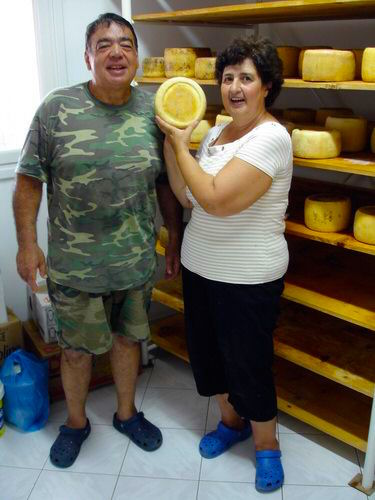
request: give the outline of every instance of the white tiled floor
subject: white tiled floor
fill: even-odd
[[[146,369],[139,379],[137,391],[137,405],[151,421],[161,427],[164,439],[163,446],[154,453],[143,452],[111,426],[116,399],[113,385],[90,393],[87,408],[93,431],[85,443],[75,464],[66,471],[55,469],[48,460],[49,450],[66,415],[65,404],[61,402],[52,405],[49,423],[43,430],[35,433],[23,434],[9,426],[0,442],[0,500],[248,500],[265,498],[276,500],[368,500],[365,495],[347,486],[348,481],[361,470],[363,456],[354,449],[284,414],[280,414],[278,428],[286,479],[282,490],[266,495],[257,493],[254,487],[255,463],[252,439],[242,443],[215,460],[200,459],[198,444],[202,435],[217,425],[218,410],[214,402],[197,395],[190,368],[186,363],[158,350],[154,367]]]

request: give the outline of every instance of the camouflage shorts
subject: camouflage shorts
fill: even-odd
[[[127,290],[123,290],[106,293],[88,293],[55,283],[48,279],[47,284],[50,297],[56,315],[58,340],[61,347],[94,354],[101,354],[110,350],[112,346],[113,337],[112,333],[123,336],[136,342],[147,340],[150,335],[148,319],[148,311],[150,304],[152,288],[153,283],[149,282],[139,287]]]

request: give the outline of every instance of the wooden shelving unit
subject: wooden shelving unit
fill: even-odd
[[[292,211],[286,223],[286,231],[291,257],[285,285],[282,312],[275,334],[275,370],[279,409],[367,453],[364,467],[363,484],[369,485],[374,475],[375,437],[375,407],[373,403],[375,384],[375,270],[374,262],[375,247],[356,241],[350,231],[338,233],[326,233],[311,231],[303,225],[301,211],[302,192],[299,196],[291,195],[291,206],[297,201],[298,210]],[[132,18],[138,22],[166,24],[246,26],[261,23],[300,22],[317,20],[366,19],[375,18],[375,0],[298,0],[255,3],[137,15]],[[180,278],[172,282],[163,280],[156,284],[153,293],[153,300],[163,303],[179,313],[157,322],[152,327],[152,337],[155,343],[188,362],[183,323],[184,308]],[[375,177],[375,155],[367,153],[322,160],[294,159],[295,166]],[[338,82],[309,82],[289,77],[284,83],[284,88],[293,88],[362,91],[375,91],[375,84],[360,81]],[[153,79],[141,77],[137,81],[142,84],[161,84],[166,78]],[[202,85],[217,86],[216,80],[196,80]],[[363,198],[355,193],[355,205],[360,206]],[[163,256],[164,248],[158,242],[156,251]],[[197,149],[199,145],[191,144],[191,149]]]

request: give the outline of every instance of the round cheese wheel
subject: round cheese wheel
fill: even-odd
[[[308,130],[294,129],[292,132],[292,143],[294,156],[302,158],[318,159],[333,158],[339,156],[341,149],[341,140],[340,133],[336,130]]]
[[[180,76],[187,77],[195,77],[195,62],[198,57],[203,57],[210,56],[211,52],[209,48],[165,48],[164,52],[165,68],[165,74],[167,78]]]
[[[302,78],[302,70],[304,54],[305,54],[306,50],[321,49],[329,49],[332,47],[324,46],[311,46],[309,47],[304,47],[300,49],[298,61],[298,74],[299,78]]]
[[[298,73],[298,61],[300,50],[300,48],[292,46],[281,46],[277,48],[277,53],[283,64],[283,70],[282,75],[284,78],[297,77]]]
[[[327,117],[325,125],[327,129],[332,129],[339,130],[341,134],[342,151],[347,152],[358,152],[365,149],[367,140],[367,119],[356,117]]]
[[[357,210],[355,214],[353,230],[355,239],[364,243],[375,245],[375,205],[369,206],[362,207]]]
[[[315,110],[307,108],[288,108],[283,111],[283,117],[285,120],[297,123],[307,123],[314,122],[315,118]]]
[[[228,115],[219,114],[216,116],[215,125],[219,125],[223,123],[229,123],[229,122],[233,121],[233,119],[232,117]]]
[[[355,62],[356,66],[355,71],[355,79],[361,80],[362,65],[362,61],[364,49],[351,49],[354,54],[355,58]]]
[[[214,126],[215,122],[214,120],[202,119],[199,123],[194,129],[191,135],[191,137],[190,141],[193,143],[200,143],[202,140],[206,135],[210,129]]]
[[[205,80],[215,79],[215,71],[216,57],[205,57],[203,58],[197,58],[195,61],[195,78]]]
[[[350,200],[347,196],[333,195],[312,195],[305,198],[304,215],[305,225],[312,230],[324,232],[334,232],[344,230],[350,224],[351,204]]]
[[[368,82],[375,82],[375,47],[369,47],[364,50],[363,54],[362,63],[362,69],[361,73],[363,81]]]
[[[345,81],[354,80],[355,74],[355,61],[354,52],[346,50],[323,49],[319,49],[309,50],[311,49],[305,51],[303,59],[302,70],[302,79],[308,81]]]
[[[155,97],[155,111],[163,120],[176,127],[181,128],[185,128],[193,121],[202,119],[206,110],[206,99],[205,94],[200,85],[193,80],[182,77],[175,77],[164,82],[157,91]]]
[[[162,57],[145,57],[142,64],[143,66],[143,75],[146,77],[165,77],[164,58]]]
[[[375,125],[374,128],[372,130],[370,142],[370,146],[372,153],[374,153],[375,155]]]
[[[319,125],[325,126],[326,117],[330,116],[337,116],[342,117],[349,116],[353,116],[353,112],[351,109],[347,108],[321,108],[317,110],[316,109],[315,122]]]

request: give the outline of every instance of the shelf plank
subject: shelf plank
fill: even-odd
[[[339,19],[363,19],[375,17],[375,3],[371,0],[297,0],[292,2],[283,0],[270,2],[222,6],[183,10],[178,10],[158,13],[140,14],[133,16],[133,21],[138,22],[179,24],[183,23],[196,24],[215,24],[242,25],[260,23],[271,23],[320,20]]]
[[[153,289],[152,296],[152,300],[153,300],[167,306],[168,307],[179,312],[184,312],[184,308],[182,290],[182,285],[181,274],[176,279],[172,280],[161,280],[157,282]]]
[[[371,245],[363,243],[355,239],[352,233],[347,232],[331,233],[316,231],[314,231],[306,227],[303,222],[295,220],[289,219],[286,222],[286,234],[297,236],[306,239],[317,241],[331,245],[349,249],[358,252],[366,253],[370,255],[375,255],[375,245]]]
[[[282,359],[275,358],[275,379],[278,397],[278,407],[287,413],[354,447],[365,451],[371,406],[371,399],[302,368]],[[155,344],[188,362],[188,357],[184,332],[183,314],[177,314],[151,324],[152,339]],[[275,348],[279,349],[280,342],[275,342]]]
[[[285,88],[302,88],[306,89],[310,88],[315,89],[344,90],[355,90],[362,91],[366,90],[371,91],[375,90],[375,83],[371,82],[364,82],[359,80],[340,82],[310,82],[295,78],[285,78],[283,86]],[[146,84],[158,85],[168,80],[166,77],[153,77],[155,78],[141,76],[136,78],[137,83]],[[217,80],[213,79],[209,80],[193,79],[202,86],[213,86],[217,85]]]

